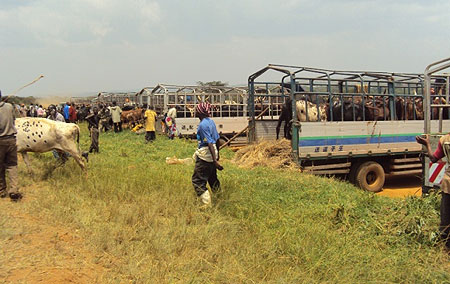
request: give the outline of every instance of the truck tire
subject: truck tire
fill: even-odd
[[[355,182],[356,186],[368,191],[373,192],[378,192],[382,190],[385,180],[385,175],[383,167],[377,162],[369,161],[370,162],[365,162],[361,164],[358,168],[356,172],[355,178]]]
[[[352,163],[349,174],[348,175],[348,179],[350,183],[355,184],[356,182],[356,177],[357,171],[361,164],[361,162],[352,162]]]

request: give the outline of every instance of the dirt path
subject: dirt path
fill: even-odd
[[[407,176],[387,176],[384,188],[381,192],[377,193],[377,195],[383,196],[403,198],[407,196],[415,195],[416,196],[421,196],[422,192],[421,191],[421,181],[420,177],[412,175]]]
[[[25,197],[20,203],[11,202],[8,198],[0,199],[0,229],[0,283],[101,283],[106,272],[105,268],[97,263],[99,258],[89,251],[83,239],[75,232],[61,226],[50,224],[39,218],[30,214],[30,202],[38,195],[24,188]]]

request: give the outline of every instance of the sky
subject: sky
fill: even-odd
[[[102,91],[135,91],[161,83],[174,84],[194,84],[198,81],[223,81],[233,85],[245,85],[249,75],[271,63],[331,69],[422,73],[427,65],[439,59],[450,57],[450,1],[430,0],[356,0],[226,0],[5,0],[0,0],[0,90],[7,95],[41,75],[46,76],[38,82],[20,91],[17,95],[38,97],[92,95]]]

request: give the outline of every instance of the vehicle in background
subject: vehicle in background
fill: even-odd
[[[222,138],[226,140],[242,130],[245,129],[248,123],[247,102],[247,89],[243,87],[213,86],[203,85],[192,86],[161,84],[151,88],[144,88],[138,94],[140,104],[147,104],[161,115],[167,114],[169,110],[174,108],[176,111],[176,122],[178,130],[182,136],[195,137],[198,125],[200,121],[195,115],[195,106],[201,102],[207,102],[211,104],[211,116],[215,122]]]

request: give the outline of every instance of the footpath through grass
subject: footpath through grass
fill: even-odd
[[[144,144],[144,137],[127,131],[119,134],[109,133],[100,135],[100,154],[90,156],[89,175],[87,180],[72,160],[65,166],[56,170],[46,181],[50,186],[41,190],[43,198],[34,200],[30,207],[34,213],[80,231],[89,242],[89,247],[110,263],[110,271],[106,277],[112,282],[123,282],[131,280],[137,283],[320,283],[324,282],[355,283],[373,282],[380,283],[450,283],[449,259],[437,242],[439,197],[415,198],[397,200],[380,197],[360,190],[347,183],[293,172],[260,168],[253,170],[244,170],[229,162],[223,160],[224,170],[218,174],[222,184],[222,193],[213,196],[214,206],[207,210],[200,210],[191,183],[193,165],[166,165],[165,158],[175,155],[179,158],[191,157],[196,146],[193,142],[182,140],[170,141],[160,135],[153,144]],[[33,156],[33,165],[44,168],[34,179],[41,179],[46,168],[55,162],[50,154]],[[82,125],[82,148],[87,149],[89,144],[86,126]],[[221,159],[230,159],[234,153],[225,150]],[[22,185],[32,184],[31,178],[23,178]],[[26,174],[21,164],[21,174]]]

